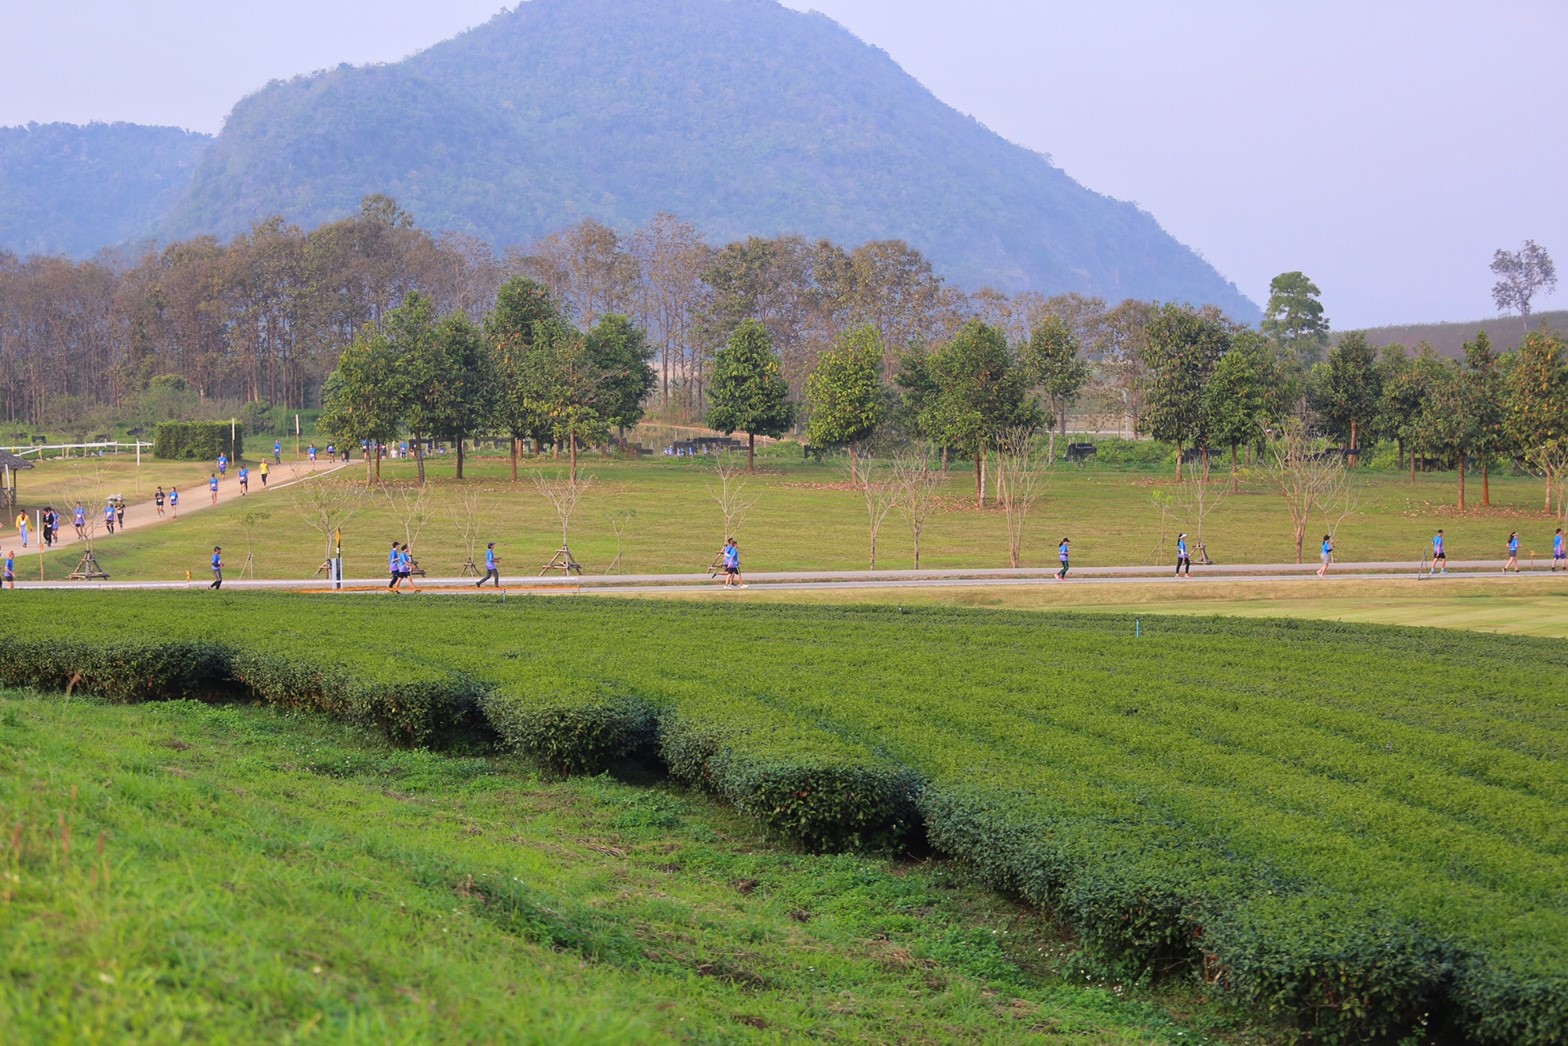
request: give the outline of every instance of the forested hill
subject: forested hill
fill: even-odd
[[[1475,321],[1398,325],[1367,329],[1362,331],[1371,345],[1378,347],[1397,344],[1414,353],[1422,344],[1430,345],[1439,355],[1462,359],[1464,344],[1475,340],[1478,333],[1485,332],[1493,347],[1500,352],[1514,351],[1524,339],[1526,327],[1518,315],[1505,315]],[[1560,333],[1568,330],[1568,310],[1533,313],[1529,322],[1529,330],[1550,329]]]
[[[0,128],[0,248],[19,254],[64,254],[79,257],[144,234],[188,191],[196,166],[212,137],[175,128],[101,123],[85,125],[51,124]]]
[[[964,285],[1218,304],[1237,319],[1256,320],[1257,306],[1138,208],[1086,190],[1039,155],[1012,144],[939,101],[881,51],[863,43],[824,16],[789,11],[771,0],[534,0],[396,65],[338,69],[271,85],[240,102],[204,158],[190,193],[159,229],[166,237],[240,232],[259,216],[275,213],[307,226],[354,212],[366,193],[390,194],[427,228],[465,231],[501,247],[521,243],[591,217],[625,230],[664,210],[692,221],[712,240],[790,232],[848,243],[900,237],[926,254],[949,281]]]

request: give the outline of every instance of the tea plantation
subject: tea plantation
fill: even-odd
[[[125,701],[188,696],[315,709],[414,746],[513,747],[562,772],[594,772],[632,757],[657,759],[675,778],[714,792],[771,830],[817,849],[930,847],[965,861],[994,886],[1061,914],[1106,963],[1127,975],[1203,978],[1272,1020],[1329,1041],[1414,1035],[1444,1041],[1550,1043],[1568,1040],[1568,709],[1562,685],[1568,650],[1558,641],[1285,621],[1113,617],[904,609],[324,596],[6,592],[6,618],[32,626],[0,653],[0,684],[89,691]]]

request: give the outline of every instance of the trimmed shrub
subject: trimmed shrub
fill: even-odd
[[[228,649],[218,644],[192,640],[173,640],[103,644],[59,639],[31,639],[10,638],[0,652],[0,683],[38,689],[88,693],[119,702],[191,699],[214,702],[232,695],[234,688]]]
[[[656,730],[654,710],[641,700],[631,697],[586,696],[577,700],[558,694],[539,696],[493,691],[482,697],[482,709],[492,727],[508,747],[532,757],[559,774],[597,774],[613,768],[620,760],[653,746]]]
[[[395,665],[399,679],[384,678],[387,665],[358,666],[354,671],[284,654],[243,651],[234,656],[234,676],[254,697],[279,708],[316,710],[339,720],[380,732],[396,744],[424,747],[449,747],[460,744],[493,742],[495,736],[480,706],[486,688],[467,674],[435,672],[404,664]]]
[[[153,455],[158,458],[184,460],[215,460],[220,453],[229,454],[238,461],[243,455],[244,425],[233,426],[231,448],[231,424],[227,422],[161,422],[155,428]]]
[[[1439,1002],[1452,970],[1449,948],[1409,923],[1371,905],[1354,900],[1305,894],[1290,896],[1255,895],[1214,918],[1205,928],[1203,946],[1218,963],[1223,982],[1249,1006],[1327,1042],[1356,1042],[1398,1037],[1422,1028]]]
[[[1458,961],[1455,983],[1450,992],[1456,1011],[1455,1018],[1465,1036],[1476,1042],[1511,1046],[1518,1044],[1559,1044],[1568,1042],[1568,969],[1563,968],[1560,950],[1520,944],[1513,952],[1502,955],[1483,953],[1466,956]]]

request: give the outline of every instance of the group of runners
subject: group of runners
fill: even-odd
[[[1443,530],[1439,528],[1433,538],[1430,568],[1432,573],[1447,574],[1446,543]],[[1562,527],[1558,527],[1553,535],[1551,573],[1560,570],[1568,571],[1568,554]],[[1511,531],[1506,540],[1507,556],[1501,572],[1520,572],[1518,561],[1519,536],[1517,531]]]

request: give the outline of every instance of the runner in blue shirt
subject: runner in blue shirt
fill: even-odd
[[[1317,574],[1320,577],[1324,577],[1331,560],[1333,549],[1330,535],[1325,534],[1321,545],[1320,554],[1321,564]]]
[[[274,448],[275,463],[281,464],[281,441],[275,441]]]
[[[487,546],[485,557],[486,574],[480,581],[476,583],[476,587],[482,587],[486,580],[494,579],[495,587],[499,588],[498,561],[495,554],[495,542],[490,542]]]
[[[1553,562],[1552,571],[1555,572],[1561,563],[1568,570],[1568,553],[1565,553],[1563,532],[1560,526],[1556,531],[1553,541]]]
[[[211,502],[212,505],[216,505],[218,500],[219,480],[217,474],[211,474],[209,481],[209,487]]]
[[[171,487],[168,500],[172,518],[177,518],[177,508],[179,501],[179,496],[177,487]]]
[[[237,477],[239,486],[244,497],[248,490],[248,481],[249,471],[246,466],[241,465],[238,471]]]
[[[226,476],[226,471],[229,460],[226,455],[220,452],[216,462],[219,475]]]
[[[14,550],[8,550],[5,555],[3,573],[3,580],[7,588],[14,589]]]
[[[222,571],[221,546],[215,546],[211,561],[211,567],[214,579],[209,588],[215,590],[220,589],[223,580]]]
[[[415,587],[411,575],[413,563],[408,545],[404,542],[399,551],[399,568],[401,580],[406,581],[411,589]]]
[[[390,578],[388,588],[390,590],[397,591],[401,572],[401,560],[398,543],[393,541],[389,552],[388,565]]]
[[[1176,576],[1190,578],[1190,559],[1186,539],[1187,535],[1183,533],[1179,535],[1176,547],[1177,551]],[[1182,572],[1185,567],[1185,574]]]
[[[313,466],[317,462],[317,450],[316,445],[312,442],[308,447],[307,451],[309,460]]]
[[[1517,557],[1518,547],[1519,541],[1517,531],[1512,531],[1509,536],[1507,543],[1509,555],[1508,559],[1503,568],[1505,574],[1511,567],[1514,572],[1519,572]]]
[[[1446,552],[1443,531],[1439,528],[1433,539],[1432,569],[1435,573],[1440,569],[1442,573],[1446,574]]]
[[[105,528],[108,534],[112,535],[115,529],[116,511],[112,498],[106,506],[104,517]]]
[[[85,539],[86,512],[84,506],[79,503],[74,507],[73,518],[74,525],[79,538]],[[1560,531],[1559,529],[1559,543],[1560,541]]]
[[[1058,553],[1059,553],[1060,569],[1056,572],[1055,577],[1058,581],[1066,578],[1069,568],[1069,539],[1064,536],[1059,546]]]
[[[740,556],[736,540],[732,537],[727,539],[726,543],[722,551],[723,560],[726,578],[723,587],[747,587],[740,572]]]

